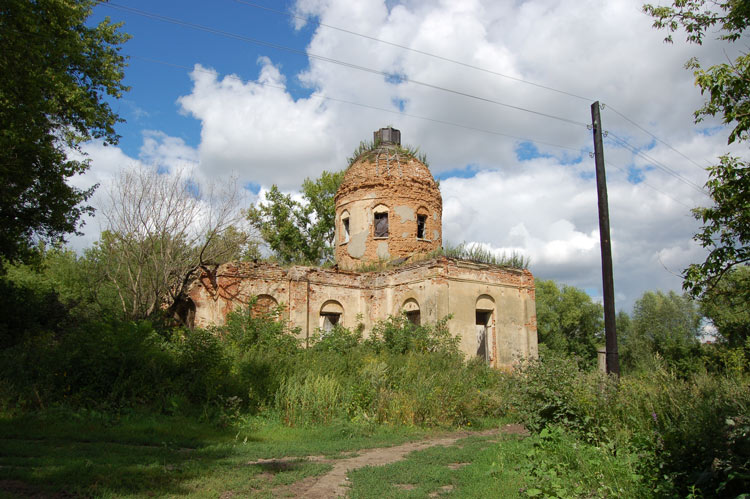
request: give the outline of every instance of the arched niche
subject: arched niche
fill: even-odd
[[[320,317],[319,327],[325,331],[330,331],[338,324],[340,324],[343,317],[344,311],[343,306],[338,301],[332,300],[328,300],[322,304],[319,315]]]
[[[272,296],[268,294],[261,294],[256,297],[254,302],[252,305],[252,315],[256,317],[270,314],[276,311],[278,307],[278,301]]]
[[[410,321],[411,322],[416,325],[421,325],[421,313],[419,305],[415,298],[409,298],[404,302],[402,306],[402,310]]]

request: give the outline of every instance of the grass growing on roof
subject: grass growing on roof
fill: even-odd
[[[435,257],[440,255],[461,260],[487,264],[502,267],[506,267],[518,269],[527,269],[530,263],[529,258],[513,250],[509,255],[504,252],[498,256],[496,253],[478,244],[468,244],[464,242],[455,246],[447,244],[442,248],[433,253]]]
[[[370,160],[374,159],[374,155],[384,149],[381,145],[380,141],[361,141],[355,149],[350,157],[347,158],[347,168],[351,167],[354,163],[360,159],[366,159]],[[429,163],[426,154],[420,151],[419,147],[408,145],[394,144],[390,144],[386,147],[392,148],[400,155],[418,160],[429,168]]]

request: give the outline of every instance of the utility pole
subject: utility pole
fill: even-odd
[[[607,189],[603,149],[602,131],[599,102],[595,101],[591,106],[592,124],[597,186],[599,223],[602,269],[606,348],[606,372],[619,377],[620,373],[616,331],[613,274]]]

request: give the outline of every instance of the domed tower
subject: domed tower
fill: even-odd
[[[336,230],[335,256],[340,268],[356,269],[364,264],[395,259],[432,251],[442,246],[442,200],[439,188],[427,166],[412,153],[400,146],[400,130],[389,127],[374,132],[374,148],[360,154],[346,172],[343,180],[335,196]]]

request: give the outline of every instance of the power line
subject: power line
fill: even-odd
[[[688,209],[692,209],[691,207],[671,196],[665,192],[642,180],[639,184],[641,183],[645,185],[675,202],[683,206]],[[619,170],[627,175],[629,172],[623,168],[614,163],[609,160],[606,160],[607,166],[612,166]]]
[[[428,117],[416,115],[390,109],[321,95],[313,95],[309,97],[318,99],[342,103],[403,116],[450,126],[514,139],[579,152],[581,149],[527,138],[460,124]],[[242,83],[250,83],[251,81],[232,74],[223,74],[217,71],[196,68],[150,58],[133,56],[133,58],[148,62],[181,69],[234,79]],[[643,184],[666,197],[688,209],[692,208],[644,180],[638,183]],[[286,87],[263,82],[252,81],[252,83],[266,87],[278,89],[287,91]],[[608,159],[607,164],[626,174],[630,174],[627,170]]]
[[[288,12],[261,5],[245,0],[235,0],[235,2],[255,8],[320,26],[360,37],[444,61],[505,78],[522,83],[590,102],[595,99],[545,85],[533,82],[478,66],[407,46],[368,35],[344,28],[324,23],[308,17],[301,16]],[[706,169],[689,157],[613,107],[608,107],[622,118],[646,133],[684,158],[703,171]]]
[[[610,105],[605,106],[618,115],[623,119],[635,126],[650,136],[654,139],[666,146],[690,162],[702,171],[705,172],[705,168],[689,157],[680,151],[645,128],[616,109]]]
[[[670,174],[682,182],[703,194],[710,197],[702,187],[679,174],[679,173],[653,158],[628,142],[609,131],[608,135],[613,137],[617,142],[635,154],[640,156],[650,162],[655,166]]]
[[[386,78],[410,83],[500,106],[584,127],[588,127],[586,123],[506,103],[429,83],[411,79],[404,75],[399,75],[338,60],[324,56],[314,54],[301,50],[209,27],[145,11],[107,2],[100,5],[145,17],[222,36],[239,40],[258,45],[302,55],[307,57],[382,76]]]
[[[407,117],[454,127],[510,138],[517,140],[569,150],[581,153],[581,149],[513,135],[486,129],[461,124],[444,120],[422,116],[380,107],[327,96],[313,94],[309,97],[313,98],[346,104],[399,115]],[[223,74],[216,71],[196,69],[196,68],[149,58],[134,56],[130,56],[136,59],[172,67],[214,75],[222,76],[236,80],[242,83],[250,83],[251,81],[243,79],[238,76],[230,74]],[[262,82],[252,81],[252,83],[270,88],[274,88],[287,91],[287,87]]]
[[[589,102],[595,100],[590,98],[578,95],[574,93],[519,78],[485,68],[414,48],[378,38],[343,28],[323,23],[310,18],[300,16],[287,12],[271,8],[243,0],[235,0],[235,2],[291,18],[301,20],[313,24],[371,40],[430,57],[462,66],[479,71],[491,74],[546,90],[562,94]]]

